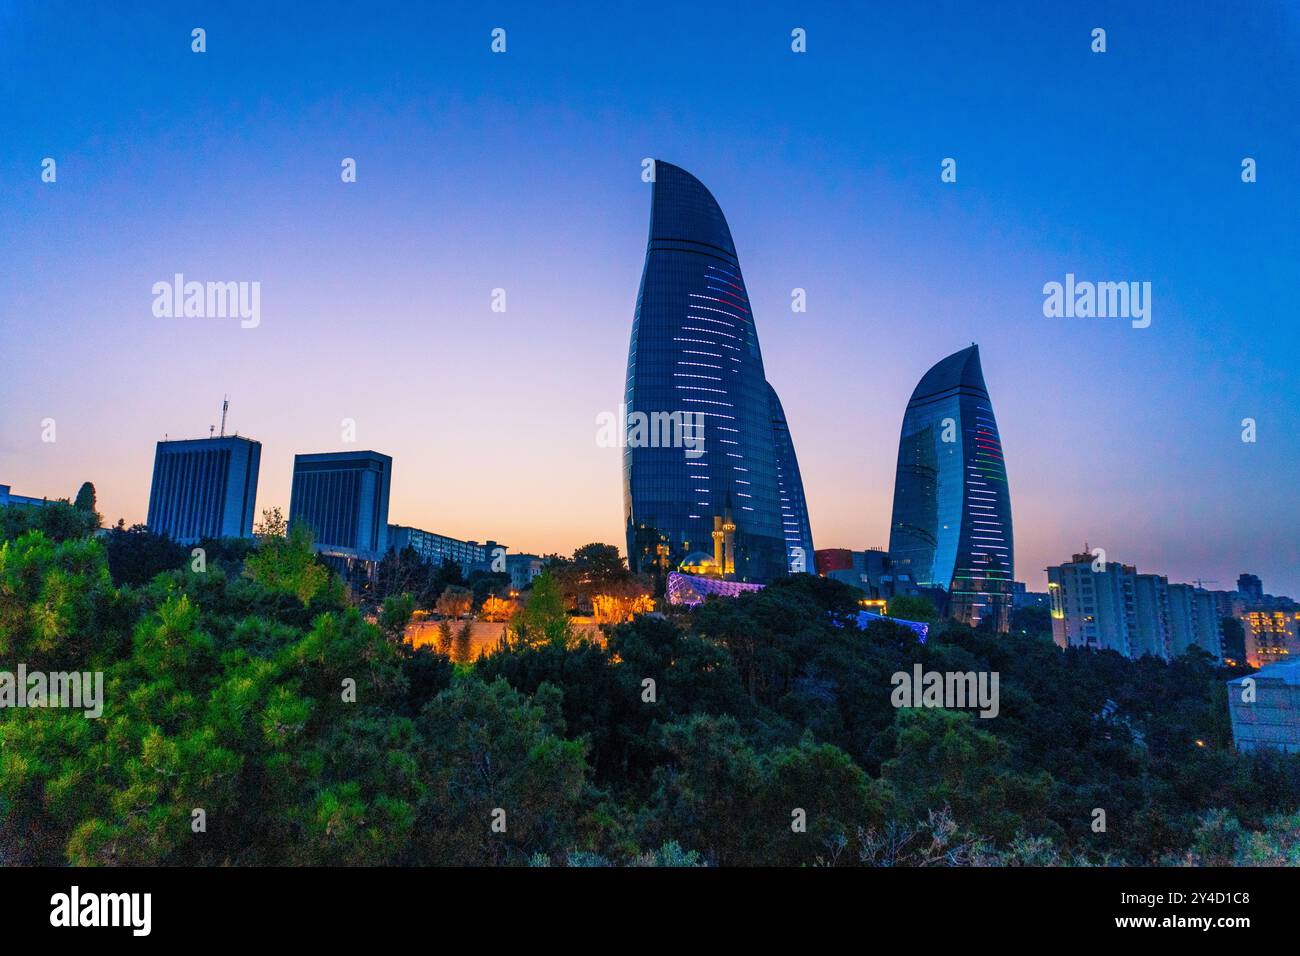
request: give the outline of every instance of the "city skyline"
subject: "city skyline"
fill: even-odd
[[[951,12],[952,25],[931,49],[911,42],[922,14],[891,11],[876,19],[808,14],[809,54],[791,58],[786,14],[765,10],[743,25],[706,10],[649,85],[643,70],[662,54],[663,26],[605,45],[605,25],[555,27],[520,8],[503,14],[510,52],[492,58],[486,21],[464,12],[436,21],[402,10],[380,28],[363,23],[302,34],[248,13],[208,15],[209,52],[190,54],[188,14],[88,18],[84,35],[32,6],[21,41],[0,30],[14,112],[0,154],[7,215],[0,242],[9,270],[0,292],[7,353],[0,361],[0,479],[24,495],[72,496],[83,479],[95,482],[106,520],[145,521],[154,442],[204,436],[230,393],[232,430],[263,443],[257,510],[278,505],[287,515],[293,454],[317,449],[378,448],[394,456],[391,521],[538,553],[622,540],[618,451],[597,446],[595,416],[618,408],[636,268],[645,246],[642,158],[661,155],[701,176],[727,210],[800,459],[814,538],[822,548],[887,545],[896,441],[904,396],[935,358],[978,340],[1010,463],[1020,579],[1041,591],[1046,573],[1086,541],[1178,580],[1213,579],[1226,588],[1242,569],[1259,573],[1271,593],[1300,593],[1299,390],[1292,369],[1298,330],[1288,308],[1297,283],[1295,120],[1251,96],[1252,89],[1295,87],[1295,12],[1265,5],[1245,19],[1197,7],[1182,21],[1114,6],[1091,15],[1110,29],[1111,51],[1091,60],[1081,15]],[[1066,277],[1153,283],[1153,324],[1142,330],[1118,319],[1046,318],[1041,288]],[[152,287],[178,273],[203,281],[261,282],[261,324],[154,316]],[[1136,83],[1161,106],[1132,116],[1125,97]],[[54,77],[39,69],[44,50],[73,48]],[[1259,158],[1259,182],[1240,182],[1243,156]],[[342,158],[357,158],[357,183],[339,181]],[[45,156],[59,159],[57,183],[40,182]],[[1234,107],[1208,114],[1193,107],[1209,96]],[[1135,41],[1157,27],[1167,41],[1156,50]],[[957,182],[940,181],[943,158],[957,158]],[[790,311],[794,288],[807,290],[807,313]],[[1258,442],[1240,441],[1244,418],[1258,422]],[[340,441],[343,419],[357,423],[357,444]],[[42,442],[44,419],[57,422],[57,442]],[[490,311],[496,288],[506,290],[507,311]],[[717,97],[684,95],[712,81]],[[1069,83],[1049,67],[1069,61]]]

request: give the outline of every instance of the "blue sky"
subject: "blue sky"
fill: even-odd
[[[622,541],[618,450],[597,447],[595,416],[618,405],[649,213],[640,160],[657,155],[690,170],[713,190],[732,226],[772,382],[781,393],[802,465],[817,547],[886,545],[898,428],[911,387],[935,360],[978,340],[1009,466],[1020,578],[1041,588],[1042,568],[1089,543],[1140,569],[1231,584],[1242,570],[1261,574],[1269,591],[1300,595],[1300,390],[1295,292],[1300,278],[1300,15],[1295,4],[1242,4],[745,4],[382,5],[143,4],[124,12],[71,4],[9,3],[0,16],[0,481],[25,494],[71,495],[83,479],[96,480],[105,517],[143,521],[155,440],[204,435],[230,393],[232,426],[264,442],[258,507],[287,506],[292,454],[340,448],[340,420],[356,419],[359,443],[395,456],[391,520],[525,550],[568,550],[589,540]],[[151,285],[179,271],[194,279],[261,282],[261,326],[153,317]],[[1138,331],[1122,320],[1044,318],[1041,286],[1070,272],[1082,279],[1152,282],[1152,327]],[[357,159],[358,182],[340,182],[341,158]],[[1107,29],[1107,53],[1089,51],[1092,28]],[[1257,159],[1258,183],[1241,183],[1241,160]],[[506,29],[507,53],[489,52],[492,28]],[[957,183],[940,182],[942,158],[957,159]],[[808,53],[790,52],[792,28],[806,29]],[[194,26],[207,29],[207,53],[190,52]],[[789,311],[794,287],[807,289],[808,312]],[[58,182],[40,182],[45,156],[57,158]],[[507,289],[507,312],[490,311],[491,289]],[[1241,420],[1256,419],[1258,442],[1241,442]],[[57,421],[57,442],[40,441],[44,418]]]

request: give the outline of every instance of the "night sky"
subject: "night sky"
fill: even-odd
[[[1012,493],[1018,578],[1041,590],[1044,568],[1088,544],[1140,569],[1230,589],[1241,571],[1259,573],[1268,592],[1300,595],[1300,315],[1300,9],[1294,4],[870,4],[301,4],[159,4],[132,10],[11,1],[0,10],[0,481],[23,495],[73,496],[82,480],[94,480],[105,521],[144,521],[155,441],[207,435],[231,395],[229,427],[264,443],[257,509],[287,505],[293,453],[369,447],[395,457],[390,521],[529,551],[566,551],[592,540],[622,544],[620,450],[597,445],[597,415],[618,409],[648,226],[650,187],[640,179],[643,157],[663,157],[701,178],[727,214],[751,297],[769,379],[781,394],[800,460],[817,548],[886,545],[899,426],[911,389],[931,364],[975,340],[999,422]],[[235,318],[156,318],[151,287],[179,272],[191,280],[260,282],[261,324],[245,330]],[[1152,283],[1152,322],[1043,316],[1043,286],[1070,272],[1080,280]],[[207,30],[207,53],[191,53],[192,28]],[[356,420],[357,446],[341,442],[341,420]],[[492,28],[506,29],[506,53],[490,52]],[[1106,29],[1106,53],[1090,52],[1092,28]],[[793,28],[807,30],[807,53],[790,51]],[[356,159],[357,183],[340,181],[343,158]],[[807,313],[791,312],[792,289],[806,289]],[[43,158],[57,160],[57,182],[41,182]],[[1242,183],[1244,157],[1256,159],[1258,182]],[[957,161],[956,183],[939,178],[945,157]],[[1257,442],[1242,442],[1244,418],[1256,420]],[[56,420],[56,442],[41,441],[45,418]],[[506,291],[506,312],[491,310],[496,288]]]

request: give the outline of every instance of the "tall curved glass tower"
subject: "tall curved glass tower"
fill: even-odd
[[[925,374],[911,396],[904,417],[899,446],[889,550],[896,571],[910,573],[918,586],[943,588],[948,594],[947,615],[973,625],[990,616],[997,631],[1009,630],[1014,560],[1012,521],[1005,462],[991,402],[982,373],[978,347],[973,345],[940,361]]]
[[[751,308],[732,237],[720,207],[703,184],[678,166],[656,161],[648,247],[632,329],[624,401],[627,424],[623,459],[624,501],[629,565],[633,570],[674,569],[690,557],[690,565],[737,581],[766,582],[791,570],[793,548],[804,548],[806,569],[812,571],[812,547],[802,486],[784,415],[767,382]],[[663,440],[675,420],[688,443]]]

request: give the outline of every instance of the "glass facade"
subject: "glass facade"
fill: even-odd
[[[295,455],[289,524],[303,523],[312,529],[317,550],[338,555],[376,560],[387,551],[387,524],[392,465],[392,457],[371,451]]]
[[[740,581],[765,581],[788,572],[789,561],[771,394],[766,378],[750,304],[732,238],[722,211],[707,189],[689,173],[668,163],[656,162],[648,247],[632,329],[624,403],[627,425],[623,464],[629,564],[634,570],[675,569],[688,554],[725,555],[720,572]],[[682,441],[646,442],[637,430],[637,420],[678,416]],[[790,445],[786,497],[793,502],[804,498]]]
[[[814,551],[806,500],[798,464],[790,432],[780,400],[775,390],[769,385],[769,398],[776,453],[778,492],[781,504],[782,522],[788,566],[792,572],[817,573]]]
[[[251,536],[260,460],[261,443],[243,437],[230,436],[214,438],[157,442],[147,519],[147,527],[155,533],[165,535],[182,544],[192,544],[202,540]]]
[[[1014,574],[1014,552],[1010,504],[1005,463],[995,418],[982,373],[977,346],[973,345],[937,363],[921,380],[908,403],[901,431],[889,548],[892,564],[901,572],[909,572],[919,587],[943,587],[948,593],[947,615],[973,625],[991,616],[997,631],[1009,630]]]

